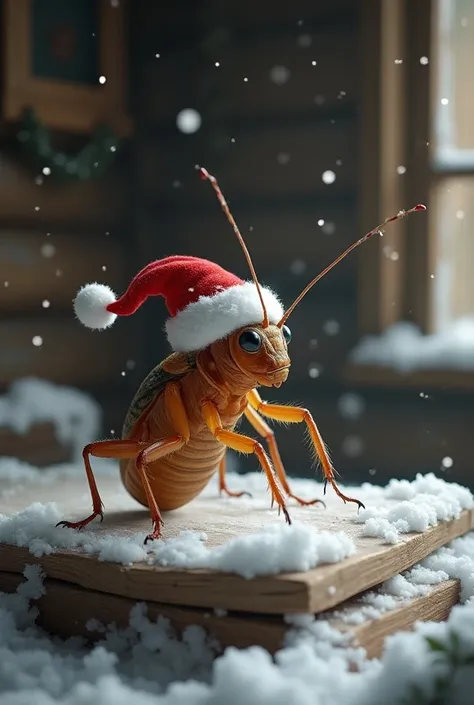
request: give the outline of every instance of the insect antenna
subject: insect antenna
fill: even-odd
[[[202,179],[210,182],[216,194],[220,204],[237,237],[245,256],[254,282],[256,287],[263,311],[263,319],[262,328],[268,327],[269,323],[268,315],[264,301],[262,292],[250,254],[238,227],[231,213],[227,203],[215,177],[210,174],[204,167],[197,167]]]
[[[351,252],[374,235],[379,233],[382,234],[381,229],[389,223],[400,219],[414,212],[426,210],[426,206],[420,204],[408,210],[402,210],[396,215],[388,218],[382,223],[351,245],[309,283],[285,312],[283,316],[277,325],[280,329],[284,325],[287,320],[296,307],[313,286],[318,282]]]

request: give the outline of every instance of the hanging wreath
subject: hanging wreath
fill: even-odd
[[[64,181],[89,180],[99,177],[105,173],[113,161],[119,146],[119,140],[111,128],[106,125],[99,125],[94,132],[89,142],[76,155],[70,155],[54,149],[52,145],[51,131],[40,121],[32,107],[24,111],[17,136],[18,141],[22,144],[23,148],[43,174],[52,176],[56,179]]]

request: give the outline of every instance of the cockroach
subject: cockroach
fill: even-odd
[[[77,318],[89,328],[104,329],[112,325],[118,315],[132,315],[149,296],[163,296],[170,314],[165,328],[173,352],[150,372],[138,389],[127,412],[120,439],[91,442],[83,448],[83,458],[92,500],[92,514],[79,522],[62,521],[57,524],[81,530],[97,517],[103,520],[103,505],[91,467],[90,456],[119,459],[121,480],[132,497],[151,511],[152,530],[144,542],[160,538],[163,524],[161,512],[176,509],[190,502],[202,492],[214,474],[218,471],[220,492],[233,498],[249,493],[230,490],[226,482],[225,458],[227,449],[255,455],[267,478],[272,501],[283,514],[287,523],[291,522],[285,499],[292,499],[301,505],[325,504],[320,498],[306,500],[295,495],[290,487],[273,432],[264,417],[281,423],[305,423],[324,475],[324,494],[328,483],[343,502],[351,502],[362,508],[362,502],[343,493],[336,484],[334,467],[314,419],[308,409],[263,401],[257,388],[279,388],[288,378],[291,362],[289,354],[290,330],[286,324],[292,312],[314,285],[354,249],[382,230],[389,223],[426,208],[422,204],[391,217],[352,244],[308,284],[285,311],[276,293],[259,283],[250,254],[216,179],[203,168],[199,168],[201,177],[210,182],[245,255],[252,279],[246,282],[212,262],[201,258],[176,255],[152,262],[140,271],[119,299],[107,285],[94,283],[82,287],[75,298],[74,307]],[[236,425],[243,416],[268,445],[269,455],[260,441],[236,431]]]

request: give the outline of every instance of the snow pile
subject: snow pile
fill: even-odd
[[[25,434],[33,424],[37,423],[52,422],[55,427],[58,440],[66,445],[71,446],[75,459],[81,458],[83,446],[97,438],[101,423],[101,411],[99,405],[89,396],[77,389],[55,385],[45,380],[34,378],[22,378],[12,384],[7,395],[0,397],[0,427],[7,427],[19,434]]]
[[[421,369],[451,369],[474,370],[474,317],[467,317],[458,320],[443,332],[425,336],[417,326],[409,322],[399,322],[389,327],[379,336],[368,336],[362,339],[349,355],[352,363],[392,368],[400,373],[407,373]]]
[[[441,549],[406,574],[393,579],[392,589],[405,599],[412,586],[434,584],[446,576],[461,578],[464,604],[454,609],[447,622],[419,624],[413,633],[399,633],[387,639],[384,655],[380,660],[365,661],[363,650],[350,645],[351,634],[338,632],[323,618],[314,619],[311,615],[294,615],[288,619],[289,629],[284,646],[273,659],[264,649],[257,647],[241,650],[230,648],[216,658],[217,645],[200,627],[189,627],[179,641],[166,619],[150,622],[143,605],[136,605],[131,612],[129,628],[122,630],[90,623],[90,627],[103,632],[102,640],[90,650],[78,637],[65,642],[49,638],[33,624],[37,610],[28,603],[42,594],[41,574],[36,566],[27,566],[25,574],[28,579],[13,595],[0,595],[0,649],[3,655],[0,682],[0,705],[124,705],[133,699],[134,705],[257,705],[415,705],[470,705],[474,668],[474,536],[470,534]]]
[[[354,521],[364,524],[363,531],[364,535],[378,537],[387,543],[396,543],[401,540],[400,534],[406,534],[412,532],[422,532],[442,521],[458,518],[463,510],[474,507],[474,498],[468,489],[455,483],[448,483],[431,473],[426,475],[418,474],[414,481],[392,479],[384,490],[385,498],[402,500],[398,504],[386,507],[382,506],[364,508],[354,517]]]
[[[119,563],[127,565],[142,561],[163,566],[196,569],[211,569],[239,574],[248,579],[261,575],[271,575],[283,572],[305,571],[324,563],[335,563],[355,553],[353,541],[343,533],[332,533],[319,531],[310,525],[295,523],[288,527],[284,522],[267,526],[257,533],[232,537],[228,542],[216,547],[205,546],[206,535],[184,530],[179,536],[144,545],[145,533],[128,536],[116,536],[100,534],[93,531],[81,531],[55,526],[63,517],[54,503],[43,504],[35,503],[29,507],[10,516],[0,515],[0,542],[25,547],[36,557],[55,552],[59,549],[79,549],[88,555],[97,555],[99,560]]]

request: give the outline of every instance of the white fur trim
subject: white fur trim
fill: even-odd
[[[186,352],[199,350],[224,337],[243,326],[261,323],[263,319],[263,311],[255,284],[251,281],[224,289],[211,296],[203,296],[197,301],[191,304],[166,322],[166,331],[169,343],[176,352]],[[266,287],[262,287],[262,292],[270,323],[277,323],[283,315],[284,310],[282,305],[275,293]]]
[[[117,318],[116,314],[106,311],[106,306],[116,301],[116,295],[108,286],[96,283],[92,283],[84,286],[80,289],[74,301],[74,311],[78,319],[85,326],[92,329],[104,329],[110,327]]]

